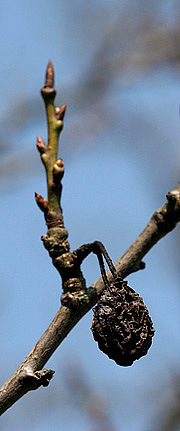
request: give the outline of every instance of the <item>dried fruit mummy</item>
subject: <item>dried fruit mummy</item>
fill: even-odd
[[[152,343],[152,338],[154,335],[154,330],[152,322],[147,309],[142,300],[137,293],[122,280],[117,278],[113,284],[106,288],[94,309],[94,318],[92,324],[92,330],[95,341],[97,341],[100,349],[105,353],[119,365],[126,366],[130,366],[133,362],[146,354]]]
[[[103,251],[101,246],[101,250],[110,265],[110,269],[113,273],[114,280],[113,284],[108,285],[108,283],[102,263],[102,256],[98,255],[101,270],[106,287],[97,304],[93,310],[94,312],[94,318],[92,324],[92,331],[94,338],[98,343],[99,348],[119,365],[124,366],[130,366],[136,360],[147,354],[148,350],[152,343],[152,339],[155,332],[152,321],[142,299],[132,288],[128,286],[126,281],[124,281],[116,275],[116,271],[109,257]]]

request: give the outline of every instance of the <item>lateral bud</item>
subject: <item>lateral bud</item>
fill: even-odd
[[[64,173],[64,164],[62,159],[60,158],[61,159],[57,160],[53,167],[53,180],[55,184],[59,183],[63,177]]]
[[[44,142],[40,136],[37,136],[37,148],[39,152],[41,155],[46,152],[47,147],[46,146]]]
[[[39,194],[35,192],[35,199],[37,204],[41,211],[45,214],[47,214],[47,213],[49,209],[48,202]]]
[[[55,109],[55,115],[57,120],[59,120],[63,121],[65,115],[66,109],[66,104],[65,104],[60,107],[56,106]]]

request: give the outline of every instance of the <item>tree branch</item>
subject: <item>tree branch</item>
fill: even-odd
[[[53,353],[76,324],[96,303],[104,288],[104,284],[102,278],[100,278],[90,287],[75,301],[73,295],[67,294],[67,306],[61,306],[53,320],[43,335],[15,372],[0,389],[0,413],[1,415],[12,405],[26,393],[31,390],[36,388],[43,384],[41,377],[37,382],[37,372],[40,372]],[[155,211],[146,227],[124,254],[118,260],[114,265],[119,275],[125,277],[134,271],[138,268],[142,259],[155,244],[165,235],[175,228],[180,219],[180,185],[174,190],[167,194],[167,200],[163,207]],[[43,373],[49,373],[47,383],[53,375],[53,370],[45,371],[43,369]],[[111,281],[111,276],[109,270],[107,273],[108,280]]]
[[[46,363],[67,335],[76,324],[97,302],[105,286],[101,277],[94,284],[87,289],[85,281],[80,266],[83,260],[93,250],[93,245],[86,244],[72,253],[67,239],[68,233],[64,226],[60,201],[62,188],[61,181],[64,171],[62,159],[57,160],[58,143],[59,135],[62,129],[65,110],[65,104],[60,108],[54,106],[54,100],[56,92],[54,88],[54,70],[50,61],[46,73],[45,85],[41,91],[45,104],[48,127],[48,147],[38,135],[37,142],[37,147],[46,170],[48,198],[48,202],[39,194],[35,194],[37,204],[44,214],[48,230],[46,235],[42,237],[43,242],[51,257],[54,265],[62,278],[62,285],[64,293],[62,297],[62,305],[50,325],[40,339],[14,373],[4,384],[0,389],[0,416],[28,391],[36,389],[41,385],[47,386],[55,371],[43,369]],[[167,200],[163,206],[154,213],[146,227],[115,265],[118,275],[123,278],[135,271],[144,268],[142,259],[153,246],[164,236],[173,229],[180,220],[180,184],[176,189],[167,194]],[[108,281],[112,281],[112,275],[108,270],[107,275]]]

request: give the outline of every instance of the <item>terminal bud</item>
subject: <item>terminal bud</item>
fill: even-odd
[[[47,88],[54,88],[54,71],[53,66],[51,60],[49,62],[46,70],[45,83],[44,87]]]

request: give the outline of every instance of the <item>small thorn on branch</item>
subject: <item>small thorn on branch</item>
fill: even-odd
[[[66,109],[66,104],[65,104],[60,107],[56,106],[55,109],[55,111],[56,119],[59,120],[63,121],[65,115]]]
[[[45,153],[47,148],[44,142],[40,136],[37,136],[37,148],[40,154],[41,154]]]
[[[53,66],[51,60],[49,62],[46,70],[45,83],[44,87],[47,88],[54,88],[54,71]]]
[[[56,371],[49,369],[51,370],[47,370],[46,369],[39,371],[35,372],[35,375],[37,379],[38,387],[42,385],[43,386],[45,387],[49,385],[50,380],[52,379],[55,372]]]
[[[35,192],[35,199],[38,206],[44,214],[48,214],[47,213],[49,209],[48,202],[39,194]]]
[[[40,370],[33,373],[34,372],[27,372],[23,379],[29,387],[29,389],[34,390],[40,387],[40,386],[44,386],[44,387],[48,386],[51,379],[52,379],[55,372],[56,371],[52,370],[42,369],[44,370]]]

